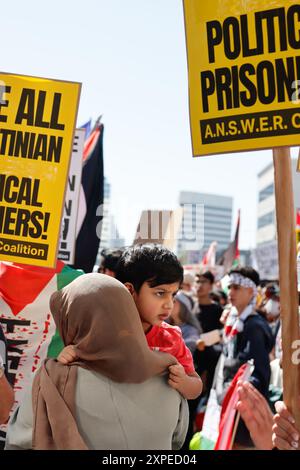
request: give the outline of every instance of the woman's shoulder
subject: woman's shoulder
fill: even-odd
[[[84,369],[78,368],[78,377],[76,391],[76,404],[82,410],[101,415],[114,416],[116,409],[127,409],[133,406],[134,402],[138,408],[149,409],[153,406],[153,398],[159,400],[165,403],[173,403],[173,407],[179,404],[180,398],[178,392],[169,387],[167,380],[167,376],[155,376],[150,378],[146,381],[138,384],[130,383],[118,383],[101,374]],[[105,402],[105,411],[103,408],[103,402]],[[99,405],[99,397],[101,397],[101,402]]]

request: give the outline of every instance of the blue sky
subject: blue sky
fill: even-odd
[[[272,158],[271,151],[251,152],[240,154],[192,158],[188,108],[188,88],[185,39],[182,4],[181,0],[65,0],[46,2],[35,0],[18,1],[13,0],[1,7],[1,71],[78,81],[83,84],[78,117],[78,124],[102,114],[105,127],[104,143],[105,173],[112,186],[112,204],[120,231],[130,242],[137,225],[140,211],[144,209],[175,208],[178,202],[179,190],[188,190],[234,196],[234,221],[241,207],[241,221],[240,244],[242,249],[255,246],[257,198],[257,174]],[[293,155],[297,156],[297,149],[293,149]]]

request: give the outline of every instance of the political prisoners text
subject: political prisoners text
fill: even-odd
[[[241,15],[237,17],[229,16],[222,22],[215,20],[207,22],[206,27],[208,54],[210,69],[201,72],[202,109],[205,114],[211,111],[210,98],[217,93],[218,111],[237,108],[242,106],[251,107],[258,103],[265,104],[276,102],[292,101],[295,95],[294,82],[299,83],[300,77],[300,57],[294,53],[300,49],[300,5],[296,4],[286,8],[285,7]],[[219,51],[234,64],[230,67],[218,67],[213,70],[213,65],[216,61],[216,56]],[[261,56],[261,60],[256,66],[246,59],[255,56]],[[291,50],[291,56],[279,58],[280,52]],[[271,60],[265,60],[264,55],[275,53]],[[249,34],[251,30],[255,31],[254,35]],[[240,65],[236,64],[240,59]]]

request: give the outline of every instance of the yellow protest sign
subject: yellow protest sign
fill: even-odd
[[[183,0],[184,9],[188,63],[190,115],[193,153],[194,156],[285,146],[299,145],[300,117],[300,7],[299,1],[285,0],[210,0],[206,2],[198,0]]]
[[[10,74],[0,73],[0,260],[4,260],[41,266],[53,267],[55,263],[65,191],[81,86],[79,83],[68,82]]]

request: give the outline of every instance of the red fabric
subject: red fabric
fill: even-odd
[[[184,368],[187,375],[195,372],[192,355],[190,351],[185,344],[182,336],[180,328],[176,326],[172,326],[164,322],[159,326],[154,325],[151,329],[146,335],[146,337],[149,347],[154,350],[157,350],[168,353],[174,356]]]
[[[296,218],[296,227],[299,231],[300,227],[300,209],[297,209]]]
[[[232,330],[233,325],[226,325],[225,323],[224,332],[225,336],[229,336],[229,335]]]
[[[3,299],[10,307],[15,317],[28,304],[32,303],[48,283],[54,275],[62,270],[64,266],[63,261],[57,261],[56,268],[49,268],[13,263],[0,262],[0,295]],[[15,294],[19,291],[19,295]]]
[[[246,367],[247,367],[247,363],[246,363],[241,366],[236,374],[232,380],[232,381],[227,391],[222,404],[221,416],[221,420],[220,425],[221,426],[223,418],[225,414],[230,400],[233,395],[234,391],[235,392],[238,380],[240,379],[243,374]]]
[[[204,419],[205,413],[204,411],[199,411],[201,412],[197,412],[195,419],[195,423],[196,431],[201,431],[203,426]]]
[[[97,142],[98,137],[100,133],[100,128],[98,128],[95,130],[89,135],[84,144],[83,158],[83,162],[85,162],[91,154]]]
[[[232,444],[232,435],[235,422],[236,410],[236,405],[238,401],[237,384],[238,380],[243,378],[244,373],[247,366],[247,362],[241,366],[236,374],[233,379],[228,390],[227,391],[222,404],[221,414],[219,428],[219,432],[218,439],[215,445],[214,450],[231,450]]]
[[[208,252],[206,252],[204,256],[202,261],[202,265],[207,265],[208,263]]]

